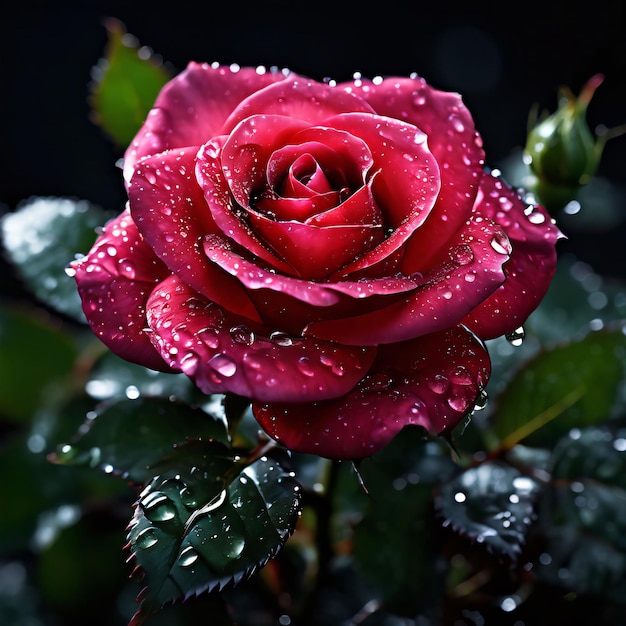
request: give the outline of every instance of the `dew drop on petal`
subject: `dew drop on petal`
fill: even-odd
[[[230,335],[234,342],[243,345],[249,346],[253,344],[255,340],[255,336],[253,331],[249,327],[245,325],[237,325],[230,328]]]
[[[305,356],[303,356],[298,359],[297,364],[298,370],[304,375],[308,377],[314,376],[315,372],[310,359]]]
[[[179,364],[182,371],[188,376],[192,376],[196,372],[199,361],[198,355],[190,352],[185,355],[180,359]]]
[[[521,326],[512,332],[505,335],[506,338],[509,343],[514,346],[520,346],[523,342],[525,335],[524,328]]]
[[[467,399],[461,396],[452,395],[448,400],[448,405],[454,410],[460,413],[466,411],[468,407],[468,403]]]
[[[229,378],[233,376],[236,373],[237,367],[236,363],[229,357],[221,353],[214,356],[209,360],[208,365],[216,372],[222,376]]]
[[[292,338],[286,333],[282,331],[275,331],[270,334],[270,340],[279,345],[285,347],[292,346],[293,342]]]
[[[134,262],[129,259],[124,258],[118,261],[118,268],[121,275],[132,280],[136,278],[136,268]]]
[[[453,261],[462,266],[470,263],[474,260],[474,255],[472,249],[469,245],[465,244],[460,244],[451,249],[450,254]]]
[[[508,255],[512,252],[512,247],[510,242],[506,234],[502,233],[494,233],[494,234],[490,242],[491,246],[494,250],[500,254],[504,255]]]
[[[447,377],[441,374],[437,374],[432,378],[427,381],[429,388],[434,392],[438,394],[443,394],[449,389],[450,383]]]

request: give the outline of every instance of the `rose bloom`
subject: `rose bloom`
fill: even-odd
[[[186,373],[204,393],[233,393],[250,398],[254,416],[269,436],[293,450],[344,459],[365,457],[384,447],[405,425],[418,424],[432,433],[446,433],[471,412],[491,373],[484,341],[513,331],[521,326],[546,292],[556,266],[555,242],[562,235],[541,206],[528,205],[515,191],[485,169],[482,141],[460,95],[436,90],[419,77],[358,80],[342,84],[319,83],[291,72],[192,63],[164,87],[141,129],[125,153],[123,171],[129,199],[126,209],[106,225],[90,253],[73,264],[86,318],[98,337],[117,355],[156,370]]]

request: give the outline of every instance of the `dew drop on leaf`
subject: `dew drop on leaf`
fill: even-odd
[[[148,527],[141,531],[138,535],[136,540],[137,544],[140,549],[147,549],[153,546],[158,542],[158,538],[153,528]]]

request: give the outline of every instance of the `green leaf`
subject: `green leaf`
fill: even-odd
[[[49,319],[32,311],[0,306],[0,413],[9,420],[18,422],[31,420],[40,407],[58,402],[69,384],[69,377],[78,351],[71,338]]]
[[[127,146],[141,126],[152,106],[160,90],[171,77],[170,73],[163,65],[161,60],[145,47],[139,47],[134,37],[127,34],[122,24],[117,20],[109,19],[106,23],[108,42],[105,56],[94,69],[95,80],[92,86],[91,102],[94,121],[121,147]]]
[[[443,591],[445,569],[438,560],[437,552],[439,524],[434,523],[433,508],[434,487],[441,481],[450,479],[456,471],[456,466],[450,457],[450,450],[440,441],[425,439],[423,429],[408,426],[383,450],[358,466],[370,497],[362,519],[354,531],[354,555],[367,582],[372,585],[386,608],[409,616],[428,608]]]
[[[626,350],[626,337],[621,327],[592,332],[581,340],[556,346],[542,351],[519,371],[495,401],[492,423],[492,431],[499,441],[501,448],[505,450],[522,441],[529,446],[548,447],[574,427],[580,428],[600,423],[611,416],[624,372],[624,354]]]
[[[622,602],[626,596],[626,490],[602,484],[588,478],[557,485],[546,491],[538,511],[544,549],[533,569],[539,580],[573,591]]]
[[[583,478],[589,478],[607,485],[619,487],[626,490],[626,428],[597,427],[582,430],[572,429],[568,435],[560,440],[554,448],[550,462],[550,469],[553,479],[579,480]]]
[[[5,215],[1,221],[3,241],[9,258],[16,267],[25,284],[39,300],[60,312],[82,321],[84,318],[75,282],[66,272],[69,263],[75,259],[77,253],[86,253],[96,238],[96,228],[106,221],[107,213],[85,201],[78,201],[65,198],[36,197],[20,205],[16,211]]]
[[[183,444],[190,439],[214,440],[227,444],[228,436],[224,422],[218,417],[213,416],[200,409],[162,398],[141,397],[134,400],[119,400],[107,403],[99,410],[91,414],[79,432],[75,441],[58,446],[56,453],[49,456],[51,460],[59,464],[85,465],[120,475],[137,484],[143,484],[155,474],[151,468],[168,456],[177,445]]]
[[[441,488],[437,503],[438,510],[445,519],[445,523],[461,534],[470,538],[496,552],[513,559],[518,556],[525,541],[526,532],[533,519],[533,505],[539,486],[534,480],[521,474],[518,470],[512,467],[492,462],[487,462],[467,470]]]
[[[262,566],[277,553],[294,529],[300,509],[300,487],[286,468],[288,460],[286,453],[279,449],[247,465],[237,458],[232,449],[218,442],[195,441],[179,446],[165,462],[154,469],[159,472],[142,492],[136,505],[128,536],[131,553],[146,585],[140,595],[141,607],[133,619],[133,626],[143,623],[147,616],[166,604],[186,599],[209,590],[217,590],[240,581]]]

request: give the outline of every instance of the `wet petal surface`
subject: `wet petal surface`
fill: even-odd
[[[259,71],[253,68],[214,67],[208,64],[191,62],[186,69],[168,83],[161,91],[147,119],[124,155],[124,178],[129,183],[137,161],[147,155],[153,155],[168,149],[202,145],[212,137],[221,133],[222,126],[232,111],[242,100],[266,85],[286,79],[284,73]]]
[[[391,304],[365,314],[339,319],[314,322],[305,329],[305,334],[352,345],[369,345],[393,343],[406,340],[454,326],[501,285],[504,279],[503,265],[508,259],[511,246],[501,227],[483,217],[469,222],[445,251],[434,272],[424,277],[426,284],[402,299],[394,299]]]
[[[291,336],[278,330],[271,332],[250,320],[231,314],[202,297],[172,275],[155,289],[148,302],[148,321],[153,332],[151,338],[167,363],[185,373],[206,393],[234,393],[264,402],[310,402],[314,400],[337,397],[346,393],[364,376],[375,357],[376,349],[341,346],[322,341]]]
[[[86,256],[72,264],[86,317],[93,331],[115,354],[127,360],[157,370],[170,370],[153,346],[146,330],[146,302],[155,285],[170,274],[169,270],[161,263],[141,237],[127,209],[116,218],[108,222],[96,244]]]
[[[507,233],[512,245],[511,259],[504,266],[506,280],[500,288],[466,317],[464,323],[485,340],[512,332],[523,324],[545,295],[556,269],[557,256],[555,242],[563,236],[547,212],[540,206],[528,205],[508,186],[501,180],[487,174],[483,178],[475,210],[477,214],[484,215],[501,224]]]
[[[145,158],[138,164],[128,189],[132,216],[146,241],[162,261],[175,273],[196,290],[219,304],[227,303],[231,310],[257,320],[258,314],[240,284],[209,261],[203,251],[202,242],[205,236],[210,233],[219,232],[206,205],[202,191],[195,181],[195,149],[181,149]]]
[[[486,386],[490,373],[489,357],[484,347],[472,334],[461,326],[410,341],[381,349],[370,372],[351,393],[335,400],[305,404],[273,404],[254,403],[253,410],[255,417],[270,436],[289,448],[301,452],[315,454],[331,458],[352,459],[368,456],[383,448],[407,424],[419,425],[432,433],[440,433],[451,429],[472,410],[481,390]]]

